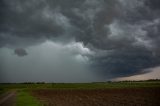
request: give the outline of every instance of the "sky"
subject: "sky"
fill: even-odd
[[[84,82],[96,82],[112,80],[139,80],[160,78],[160,10],[160,0],[13,0],[0,0],[0,83],[9,82]]]

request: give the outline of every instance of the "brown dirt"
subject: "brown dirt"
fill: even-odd
[[[15,106],[15,105],[16,91],[12,91],[8,92],[0,96],[0,106]]]
[[[124,89],[107,89],[89,90],[46,90],[48,89],[34,90],[33,89],[32,94],[45,104],[45,106],[160,106],[160,88],[134,88],[128,89],[130,88],[126,88]]]

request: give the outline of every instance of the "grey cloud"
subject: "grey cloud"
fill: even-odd
[[[158,0],[146,0],[145,2],[147,6],[148,6],[152,9],[159,10],[160,8],[160,1]]]
[[[120,50],[111,51],[107,53],[102,56],[102,55],[99,57],[94,57],[92,58],[94,62],[93,65],[93,67],[95,67],[97,71],[96,72],[101,75],[108,76],[107,78],[111,78],[123,76],[128,76],[136,74],[142,74],[144,69],[152,67],[158,66],[160,62],[159,58],[160,58],[159,56],[153,56],[151,52],[147,50],[140,48],[133,48],[131,49],[129,48],[125,50],[119,49]]]
[[[106,53],[102,56],[94,57],[95,61],[94,66],[98,66],[96,67],[100,70],[102,70],[100,73],[103,75],[111,77],[126,76],[127,76],[144,73],[143,72],[142,70],[148,68],[158,66],[160,65],[159,48],[157,48],[159,45],[159,20],[160,16],[156,13],[159,13],[159,10],[154,11],[151,9],[147,7],[144,0],[137,1],[133,1],[133,4],[131,1],[121,0],[122,4],[122,9],[124,9],[121,15],[112,23],[108,26],[113,26],[108,28],[110,28],[110,32],[105,40],[105,42],[104,46],[107,47],[103,50],[112,50],[111,54]],[[129,3],[131,3],[133,7],[129,7]],[[125,1],[126,5],[123,4]],[[102,41],[104,40],[99,40]]]
[[[21,48],[18,48],[14,50],[14,53],[18,56],[22,57],[28,55],[27,51],[25,49]]]
[[[1,33],[1,39],[6,39],[2,35],[6,34],[10,36],[8,37],[13,36],[21,38],[33,38],[31,39],[49,38],[56,37],[65,36],[69,37],[70,36],[74,38],[78,41],[83,41],[86,45],[89,42],[93,43],[94,45],[95,46],[99,44],[95,39],[95,37],[104,39],[102,38],[104,37],[106,32],[109,32],[104,28],[103,28],[105,24],[110,24],[118,12],[116,11],[119,10],[114,8],[117,1],[113,0],[108,0],[107,4],[102,0],[99,1],[95,0],[91,0],[83,1],[85,0],[75,1],[71,1],[73,0],[67,1],[62,0],[58,1],[56,0],[52,1],[48,0],[44,1],[40,0],[41,1],[35,0],[22,2],[22,1],[17,0],[16,2],[8,1],[4,1],[5,6],[3,8],[2,18],[4,19],[2,25],[1,23],[0,29]],[[17,42],[13,40],[12,42]]]
[[[24,47],[31,46],[42,43],[48,39],[55,41],[57,40],[60,42],[69,42],[74,39],[77,42],[82,42],[89,49],[95,53],[93,54],[87,55],[90,59],[90,63],[92,67],[96,67],[96,70],[103,70],[95,72],[102,73],[106,76],[109,75],[110,77],[127,76],[134,74],[139,74],[143,69],[152,67],[160,65],[160,48],[159,50],[160,42],[160,36],[159,38],[160,30],[160,11],[159,0],[94,0],[36,0],[24,1],[18,0],[12,1],[6,0],[2,0],[0,3],[0,16],[0,47],[6,46],[16,46],[13,48],[19,47],[19,45],[23,45]]]
[[[1,32],[5,33],[9,33],[12,36],[24,37],[24,38],[28,37],[35,38],[39,38],[43,36],[50,37],[48,36],[53,35],[55,36],[59,34],[62,34],[63,30],[54,20],[47,19],[46,17],[47,14],[45,9],[46,8],[42,6],[42,3],[44,2],[40,3],[37,1],[27,1],[23,2],[21,1],[13,2],[9,2],[9,1],[5,4],[7,5],[5,9],[6,9],[4,14],[1,16],[5,18],[4,19],[3,23],[1,26]],[[54,17],[54,13],[52,15],[51,13],[53,19]],[[46,14],[43,14],[43,12],[46,13]]]

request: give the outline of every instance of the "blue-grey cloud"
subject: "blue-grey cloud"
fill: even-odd
[[[16,48],[14,51],[14,53],[18,56],[22,57],[27,55],[28,54],[26,50],[22,48]]]
[[[160,42],[160,14],[160,4],[159,0],[92,0],[35,0],[25,1],[17,0],[13,1],[7,0],[0,0],[0,47],[10,47],[14,48],[21,47],[27,47],[43,43],[47,39],[64,43],[66,43],[74,40],[76,42],[82,42],[86,48],[90,49],[93,53],[89,55],[85,55],[89,58],[89,65],[96,70],[92,72],[96,72],[109,78],[112,77],[126,76],[143,73],[141,70],[148,68],[153,67],[160,65],[160,48],[159,50]]]

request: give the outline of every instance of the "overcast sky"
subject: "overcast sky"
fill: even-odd
[[[160,78],[160,4],[160,0],[0,0],[0,82],[28,82],[32,81],[35,82],[39,81],[52,82],[88,82],[105,81],[113,79],[125,79],[130,77],[134,80],[138,80],[136,76],[148,75],[153,77],[144,77],[145,79],[156,78]]]

